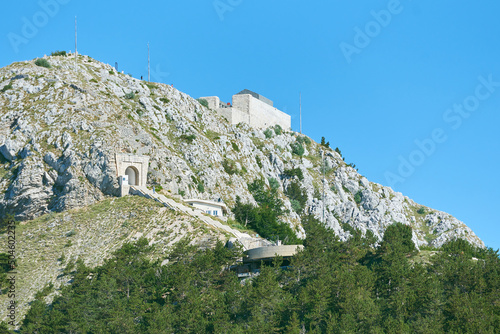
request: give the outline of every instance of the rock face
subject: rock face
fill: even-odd
[[[16,63],[0,70],[0,217],[13,213],[19,220],[29,220],[49,212],[88,206],[108,196],[117,196],[119,192],[114,154],[118,152],[150,156],[148,184],[159,184],[169,193],[211,200],[221,198],[231,208],[238,194],[245,201],[254,202],[246,184],[258,178],[277,179],[286,212],[282,219],[296,229],[299,235],[304,236],[299,214],[292,209],[292,203],[284,193],[291,183],[299,181],[297,176],[286,176],[285,170],[300,169],[303,175],[300,185],[306,196],[304,213],[322,217],[324,208],[326,223],[343,239],[350,237],[343,224],[348,224],[364,231],[371,230],[378,238],[382,237],[386,227],[396,221],[411,225],[414,231],[413,239],[417,245],[439,246],[453,238],[459,237],[483,248],[483,242],[464,224],[446,213],[422,207],[408,198],[387,187],[370,182],[345,163],[339,154],[291,131],[272,131],[272,136],[245,124],[231,125],[223,118],[185,94],[168,85],[145,82],[117,72],[112,67],[80,55],[77,74],[69,57],[47,57],[53,68],[38,67],[31,61]],[[325,197],[322,201],[321,150],[325,150]],[[292,153],[292,149],[298,138],[305,153],[301,156]]]

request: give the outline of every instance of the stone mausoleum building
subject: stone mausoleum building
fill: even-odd
[[[232,124],[245,123],[255,128],[266,128],[270,126],[279,125],[286,130],[291,130],[291,116],[279,110],[273,106],[273,102],[265,97],[252,91],[246,89],[232,96],[232,104],[221,102],[218,96],[200,97],[208,102],[208,107],[224,117]]]
[[[126,154],[122,154],[116,153],[115,158],[117,174],[119,178],[120,190],[120,196],[124,196],[128,194],[130,186],[135,186],[146,187],[148,169],[149,165],[149,156],[141,156]]]

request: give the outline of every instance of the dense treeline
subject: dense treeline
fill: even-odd
[[[212,249],[198,250],[183,239],[168,255],[169,264],[161,267],[160,262],[147,260],[150,250],[145,239],[126,245],[101,267],[91,269],[79,262],[73,270],[74,282],[63,289],[50,306],[43,302],[43,293],[39,293],[21,327],[21,333],[440,333],[500,333],[500,265],[498,251],[478,249],[461,240],[450,242],[430,258],[431,263],[423,265],[413,260],[416,251],[411,239],[411,227],[396,223],[388,228],[383,240],[377,248],[370,248],[374,240],[372,236],[363,237],[355,230],[349,242],[340,242],[333,232],[311,217],[306,217],[303,222],[307,233],[305,249],[296,256],[288,270],[279,269],[279,258],[273,267],[263,267],[259,276],[241,283],[233,272],[226,270],[241,255],[238,250],[225,248],[220,242]]]

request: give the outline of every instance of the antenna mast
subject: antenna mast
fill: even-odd
[[[299,131],[302,135],[302,126],[301,109],[301,92],[299,92],[299,123],[300,121],[299,126]]]
[[[150,82],[150,52],[149,41],[148,44],[148,82]]]
[[[77,71],[77,18],[75,15],[75,62],[74,67],[75,65],[75,71]]]

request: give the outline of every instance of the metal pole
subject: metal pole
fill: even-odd
[[[74,67],[75,65],[75,71],[77,71],[77,18],[75,15],[75,62]]]
[[[301,93],[299,93],[299,125],[300,123],[299,129],[299,131],[302,135],[302,126],[301,109]]]

